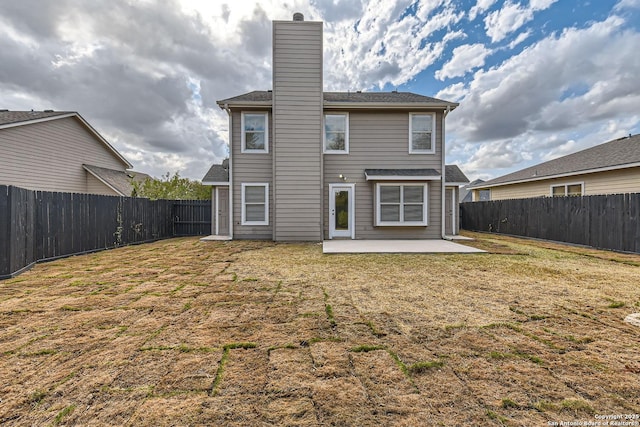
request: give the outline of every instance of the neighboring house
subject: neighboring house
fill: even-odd
[[[294,21],[274,21],[273,26],[273,90],[251,92],[217,102],[229,114],[230,156],[227,170],[221,165],[214,170],[215,178],[202,180],[214,187],[214,233],[235,238],[314,241],[337,238],[358,239],[438,239],[458,232],[458,187],[469,181],[455,165],[444,172],[444,117],[459,104],[411,93],[323,92],[323,22],[305,22],[300,14],[294,14]]]
[[[492,200],[556,196],[574,196],[621,193],[640,193],[640,135],[624,137],[518,171],[469,187],[473,193],[473,201],[479,201],[481,192],[488,191]]]
[[[460,203],[472,202],[472,192],[470,188],[478,185],[486,181],[481,179],[477,179],[460,188]],[[490,196],[490,190],[480,190],[478,201],[488,201]]]
[[[16,111],[0,110],[0,184],[9,185],[35,190],[84,193],[125,196],[130,196],[132,189],[131,179],[144,180],[149,175],[128,171],[132,165],[76,112],[34,111]]]

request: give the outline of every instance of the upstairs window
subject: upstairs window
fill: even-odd
[[[409,116],[409,152],[413,154],[431,154],[435,153],[435,114],[431,113],[411,113]]]
[[[349,118],[348,113],[333,113],[324,115],[324,153],[331,154],[347,154],[349,150]]]
[[[387,184],[377,183],[376,226],[427,226],[427,210],[428,188],[427,184]]]
[[[241,126],[241,152],[246,153],[254,152],[259,153],[268,153],[268,113],[242,113]]]
[[[567,184],[561,185],[551,186],[551,194],[553,197],[572,196],[583,196],[583,183],[575,183],[573,184]]]

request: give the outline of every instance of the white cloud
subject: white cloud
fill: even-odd
[[[477,16],[483,13],[489,9],[497,0],[478,0],[475,6],[472,7],[469,12],[469,20],[471,21],[475,20]]]
[[[494,43],[502,40],[511,33],[517,30],[523,25],[533,19],[533,10],[524,7],[519,4],[515,4],[507,1],[503,8],[489,14],[484,21],[487,34]]]
[[[435,94],[436,98],[450,101],[457,102],[464,98],[468,94],[469,90],[467,86],[464,83],[461,82],[454,84],[447,87]]]
[[[508,48],[512,49],[523,42],[528,38],[530,37],[531,33],[531,31],[526,31],[522,33],[521,33],[513,40],[509,43]]]
[[[485,58],[491,54],[491,50],[487,49],[484,45],[479,43],[477,44],[472,44],[462,45],[454,48],[450,61],[443,65],[441,70],[436,71],[435,76],[437,79],[442,80],[449,78],[463,76],[468,72],[476,68],[481,67],[485,64]]]
[[[619,10],[628,9],[640,9],[640,0],[621,0],[615,5],[614,10],[619,11]]]
[[[557,2],[559,0],[530,0],[529,3],[531,9],[536,10],[544,10],[548,8],[553,4]]]
[[[453,5],[437,2],[435,7],[424,6],[420,2],[416,15],[406,14],[406,9],[411,3],[407,1],[378,0],[367,5],[355,26],[352,22],[325,23],[325,87],[330,90],[350,90],[382,87],[386,84],[399,85],[407,82],[436,61],[442,54],[447,44],[452,40],[466,36],[461,30],[450,30],[444,37],[434,40],[430,38],[434,32],[448,28],[460,21],[464,13],[456,11]]]

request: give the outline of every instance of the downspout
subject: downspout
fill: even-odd
[[[441,182],[441,238],[445,240],[453,240],[446,236],[446,225],[445,227],[446,219],[446,209],[445,205],[446,201],[446,167],[445,156],[446,152],[445,147],[445,121],[446,117],[451,110],[450,106],[447,106],[446,110],[444,110],[442,120],[442,126],[441,124],[442,132],[441,155],[442,162],[441,169],[442,173]]]
[[[232,114],[229,108],[228,104],[224,103],[223,109],[227,112],[228,116],[229,136],[229,160],[228,164],[229,172],[229,208],[229,237],[233,240],[233,225],[234,221],[233,198],[233,177],[232,170],[233,158],[232,154],[233,148],[232,125]]]

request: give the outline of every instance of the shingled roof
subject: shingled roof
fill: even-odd
[[[229,183],[229,174],[228,159],[224,159],[221,164],[215,164],[211,166],[211,167],[204,177],[203,176],[202,183],[205,185],[211,185],[211,183]]]
[[[324,92],[323,97],[325,105],[338,104],[340,103],[349,104],[413,104],[423,106],[430,103],[434,106],[448,106],[454,109],[458,104],[438,99],[409,92],[364,92],[358,91],[356,92]],[[217,102],[221,108],[226,104],[232,105],[235,104],[260,105],[270,106],[272,102],[272,97],[273,93],[270,91],[254,91],[230,98],[218,101]]]
[[[56,116],[74,114],[73,112],[54,111],[50,110],[40,111],[18,111],[0,110],[0,126],[43,119]]]
[[[539,164],[469,187],[470,188],[483,188],[529,181],[533,181],[558,177],[597,172],[603,170],[617,169],[627,167],[640,166],[640,134],[613,140],[578,152]]]
[[[121,195],[127,197],[132,196],[133,187],[132,180],[139,182],[143,182],[147,179],[152,179],[152,177],[144,173],[130,171],[116,170],[85,164],[82,167],[106,185]]]

